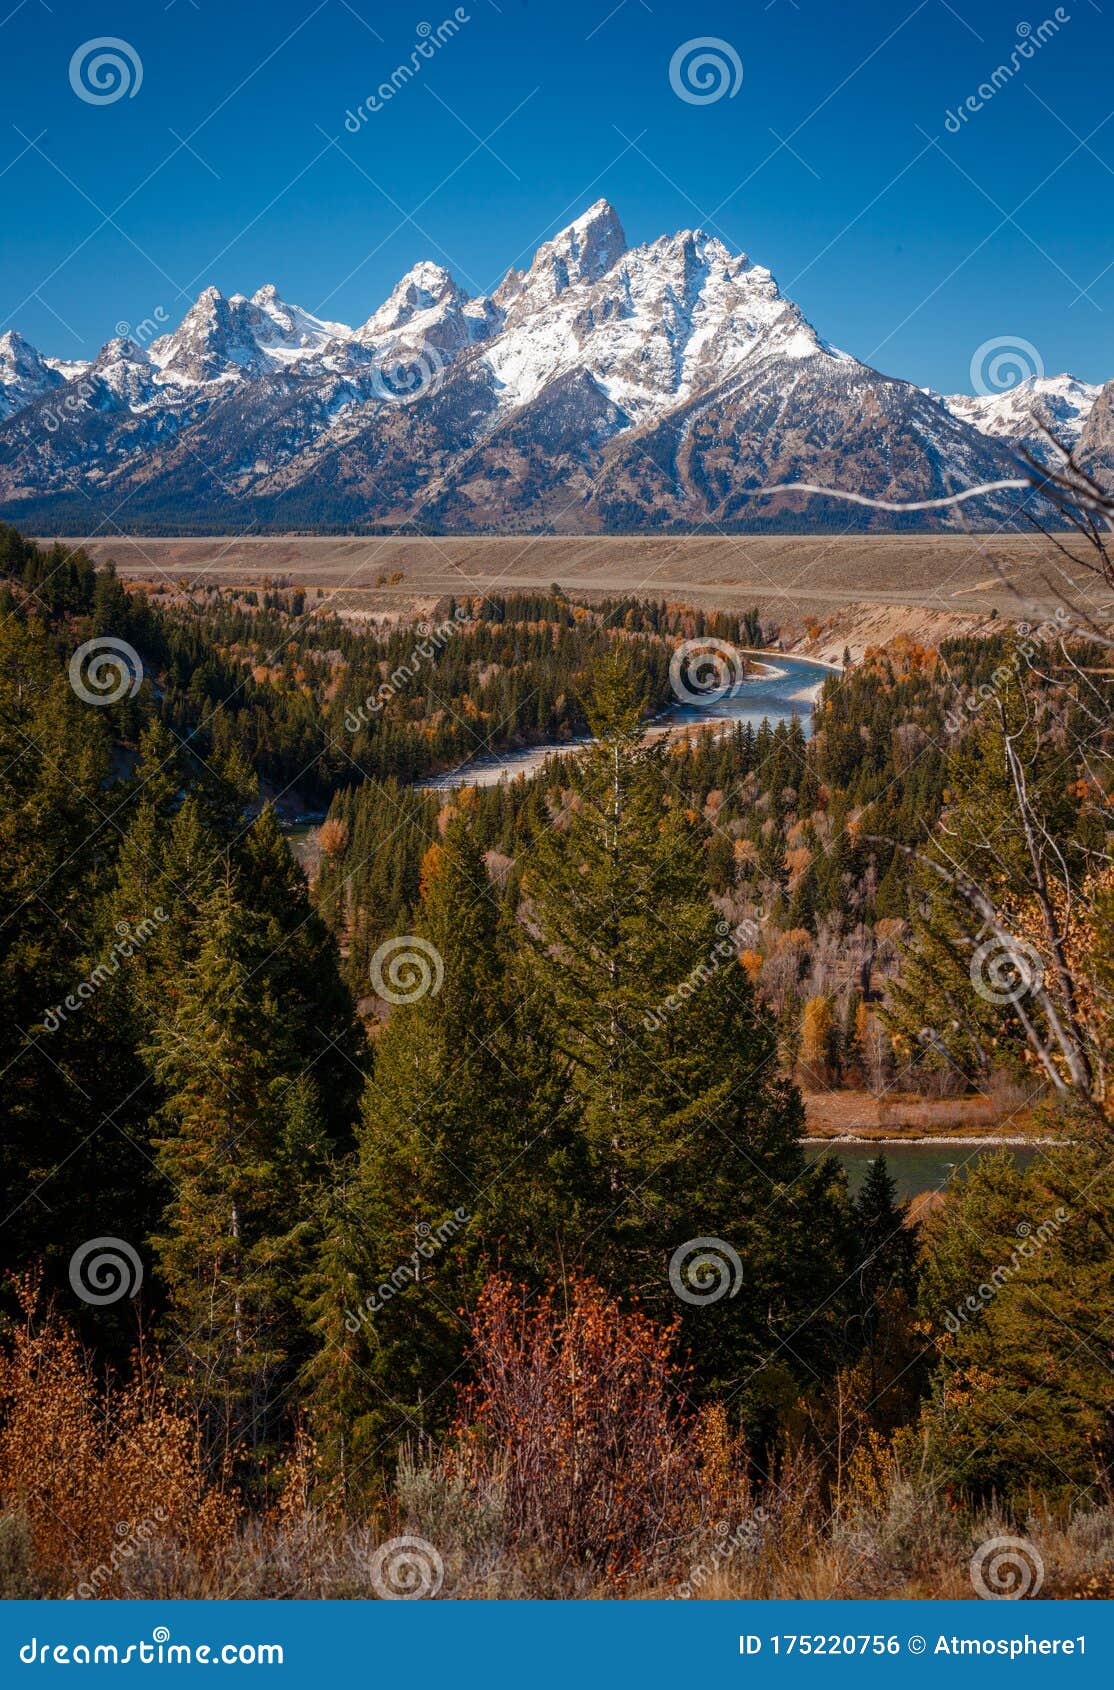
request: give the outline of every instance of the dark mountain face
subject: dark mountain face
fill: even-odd
[[[933,395],[876,371],[826,344],[764,269],[701,231],[687,231],[629,250],[615,210],[601,201],[539,249],[527,271],[510,270],[492,295],[471,299],[438,264],[419,263],[358,330],[319,320],[265,286],[250,298],[206,289],[176,330],[147,346],[116,339],[87,367],[51,367],[18,335],[0,339],[0,506],[6,518],[36,528],[89,528],[112,512],[119,526],[194,529],[231,526],[598,532],[713,527],[895,526],[896,515],[805,493],[755,498],[758,488],[801,480],[895,503],[926,499],[1018,474],[1009,436],[990,437]],[[964,507],[965,520],[1008,520],[1014,495],[998,493]],[[948,510],[909,515],[912,525],[948,526],[958,519]]]

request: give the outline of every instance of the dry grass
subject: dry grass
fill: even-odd
[[[447,593],[537,591],[556,581],[579,596],[630,594],[742,610],[757,603],[777,620],[820,618],[863,600],[875,613],[914,605],[940,619],[932,637],[960,630],[961,617],[1027,616],[1000,577],[1051,603],[1044,576],[1056,574],[1054,549],[1041,536],[1004,534],[926,535],[723,536],[705,534],[667,537],[490,537],[392,538],[329,536],[68,539],[65,544],[82,544],[98,563],[112,556],[123,575],[167,586],[177,581],[256,586],[279,576],[310,588],[345,589],[345,602],[357,610],[392,611]],[[886,637],[883,616],[871,637],[876,644]]]
[[[440,1450],[404,1451],[390,1501],[381,1516],[355,1519],[313,1502],[324,1493],[311,1441],[297,1437],[271,1503],[250,1508],[208,1469],[194,1426],[146,1360],[129,1385],[100,1389],[72,1333],[23,1286],[24,1324],[10,1336],[0,1372],[0,1599],[57,1596],[154,1599],[365,1599],[378,1595],[375,1550],[403,1533],[424,1538],[443,1570],[442,1597],[484,1599],[624,1597],[630,1599],[974,1598],[971,1556],[992,1539],[1022,1538],[1027,1565],[1042,1568],[1033,1595],[1105,1599],[1114,1595],[1114,1508],[1053,1515],[1036,1503],[1025,1513],[966,1508],[926,1472],[904,1469],[891,1446],[875,1433],[852,1454],[832,1502],[829,1476],[802,1450],[781,1450],[775,1484],[759,1479],[719,1407],[695,1415],[672,1405],[673,1335],[638,1317],[623,1316],[592,1286],[579,1287],[568,1309],[525,1310],[508,1285],[496,1281],[476,1329],[475,1384],[454,1434]]]
[[[1015,1096],[1002,1094],[933,1099],[913,1094],[888,1091],[880,1099],[869,1092],[843,1088],[805,1092],[806,1130],[811,1139],[850,1137],[865,1139],[890,1139],[906,1137],[912,1142],[937,1136],[970,1138],[976,1142],[1002,1135],[1006,1140],[1024,1138],[1033,1126],[1033,1111],[1019,1107]]]
[[[236,1518],[235,1500],[206,1470],[195,1425],[165,1390],[156,1367],[141,1354],[130,1380],[119,1389],[98,1389],[89,1358],[53,1310],[40,1311],[37,1284],[29,1278],[17,1288],[23,1316],[0,1360],[0,1499],[8,1516],[8,1552],[50,1594],[122,1594],[121,1574],[130,1562],[155,1540],[171,1543],[184,1555],[204,1559],[231,1536]],[[21,1533],[26,1537],[25,1554],[19,1561]]]
[[[445,1567],[441,1599],[519,1600],[530,1599],[768,1600],[913,1598],[975,1600],[969,1563],[982,1544],[1004,1537],[1023,1539],[1030,1565],[1039,1557],[1043,1580],[1033,1593],[1043,1598],[1109,1599],[1114,1592],[1114,1510],[1090,1511],[1061,1522],[1035,1514],[1021,1521],[990,1510],[968,1514],[901,1478],[875,1504],[853,1503],[835,1516],[825,1514],[807,1492],[790,1483],[773,1498],[735,1516],[734,1524],[708,1523],[661,1551],[652,1567],[621,1579],[542,1544],[508,1542],[501,1498],[490,1494],[483,1503],[445,1486],[443,1474],[414,1468],[401,1476],[398,1521],[389,1528],[347,1522],[310,1510],[285,1521],[240,1515],[234,1531],[199,1554],[172,1538],[152,1539],[121,1565],[112,1585],[94,1594],[141,1599],[369,1599],[378,1594],[372,1570],[376,1546],[404,1532],[427,1539]],[[37,1562],[29,1529],[18,1516],[0,1520],[0,1598],[58,1593],[58,1581]]]

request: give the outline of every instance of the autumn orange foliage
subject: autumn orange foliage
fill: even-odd
[[[532,1301],[524,1289],[496,1274],[484,1286],[473,1322],[473,1383],[463,1392],[460,1416],[446,1454],[446,1464],[480,1490],[496,1485],[502,1490],[508,1536],[519,1545],[535,1544],[558,1556],[591,1565],[610,1579],[626,1575],[645,1565],[659,1547],[695,1523],[700,1505],[695,1447],[696,1419],[677,1405],[682,1367],[676,1355],[677,1322],[663,1328],[638,1312],[624,1312],[594,1280],[574,1280],[561,1307],[553,1291]]]
[[[121,1595],[118,1579],[126,1558],[157,1538],[202,1558],[229,1535],[235,1518],[235,1499],[206,1476],[196,1427],[159,1382],[157,1365],[148,1370],[140,1361],[130,1381],[117,1389],[98,1390],[89,1358],[53,1308],[41,1309],[38,1284],[30,1277],[16,1287],[23,1317],[0,1354],[0,1510],[27,1520],[40,1573],[53,1594]]]

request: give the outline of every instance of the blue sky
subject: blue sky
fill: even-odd
[[[341,321],[362,322],[416,259],[444,262],[470,291],[482,291],[601,194],[616,204],[631,243],[701,224],[767,266],[826,338],[889,371],[945,391],[970,389],[971,355],[995,336],[1030,340],[1049,374],[1065,369],[1091,381],[1114,377],[1114,101],[1108,73],[1114,36],[1114,0],[1070,0],[1058,10],[1046,0],[760,0],[726,5],[715,0],[467,0],[459,27],[403,87],[351,133],[344,120],[456,8],[445,0],[386,5],[367,0],[144,0],[0,0],[5,109],[0,129],[0,320],[51,353],[89,357],[119,324],[180,315],[203,285],[247,293],[272,280],[286,298]],[[143,69],[135,96],[95,105],[77,96],[68,74],[75,49],[106,35],[125,41]],[[701,105],[677,97],[669,63],[681,44],[703,36],[728,42],[743,71],[735,93]],[[1016,49],[1020,28],[1030,53],[961,126],[946,121]]]

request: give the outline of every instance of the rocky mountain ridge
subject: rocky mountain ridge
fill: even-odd
[[[1082,444],[1099,391],[1066,376],[1032,383],[990,400],[937,396],[873,369],[825,342],[766,269],[702,230],[684,230],[630,249],[615,209],[602,199],[539,248],[527,269],[511,269],[489,296],[470,297],[440,264],[418,262],[363,324],[353,329],[288,304],[270,284],[249,297],[206,288],[175,330],[147,344],[116,337],[86,366],[47,361],[17,333],[0,337],[0,508],[8,520],[78,531],[110,519],[135,528],[333,528],[481,532],[639,532],[693,528],[955,526],[956,508],[902,516],[801,493],[754,497],[763,486],[805,481],[892,503],[940,498],[962,488],[1016,476],[1015,442],[1033,438],[1033,406]],[[1018,497],[999,493],[964,507],[963,521],[1010,521]]]

